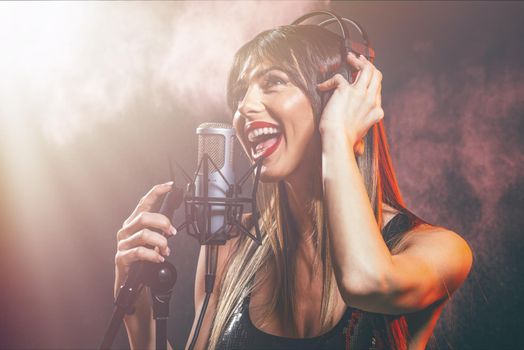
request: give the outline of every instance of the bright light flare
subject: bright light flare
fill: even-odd
[[[56,141],[63,141],[67,130],[73,127],[71,113],[65,93],[70,86],[66,87],[63,83],[65,73],[70,72],[76,63],[78,48],[93,10],[92,6],[84,3],[75,4],[69,3],[49,3],[18,2],[0,4],[0,40],[3,44],[0,72],[2,78],[0,84],[0,93],[3,102],[1,108],[4,123],[9,123],[12,131],[17,119],[26,118],[41,125],[49,123],[47,129]],[[60,117],[67,114],[68,118]]]

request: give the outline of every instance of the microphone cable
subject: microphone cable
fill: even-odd
[[[193,350],[196,343],[204,317],[206,312],[210,297],[212,293],[208,293],[206,292],[203,305],[202,304],[202,308],[200,311],[199,317],[197,323],[191,342],[188,349]]]

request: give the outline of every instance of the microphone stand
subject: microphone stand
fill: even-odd
[[[121,286],[115,301],[116,307],[99,349],[110,349],[125,315],[134,313],[134,303],[141,290],[145,285],[149,286],[152,294],[153,306],[153,317],[156,323],[156,345],[157,349],[166,349],[167,343],[167,337],[166,333],[167,325],[167,320],[169,316],[169,303],[173,288],[177,278],[177,273],[175,267],[170,263],[166,261],[160,264],[148,262],[140,262],[132,264],[126,282]]]
[[[186,221],[177,228],[179,232],[185,228],[187,233],[197,239],[201,245],[206,245],[205,299],[189,349],[193,349],[200,330],[210,297],[213,292],[217,266],[218,248],[231,238],[230,233],[233,227],[260,245],[262,241],[261,233],[258,222],[259,214],[256,202],[256,196],[263,158],[254,163],[237,183],[230,184],[208,154],[204,154],[193,179],[175,162],[189,181],[187,188],[188,194],[184,194],[182,190],[175,187],[164,197],[160,212],[166,216],[171,217],[175,209],[184,201]],[[126,314],[133,314],[135,300],[144,286],[149,286],[151,291],[153,303],[153,315],[156,325],[156,349],[166,350],[167,344],[167,320],[169,316],[169,305],[171,294],[177,278],[177,273],[175,267],[167,261],[156,263],[141,261],[132,264],[125,283],[120,287],[115,303],[115,309],[99,349],[103,350],[110,349]],[[225,197],[208,197],[208,177],[209,163],[213,166],[227,184],[229,189]],[[221,206],[225,207],[224,220],[224,225],[215,232],[208,232],[211,225],[211,215],[207,215],[211,210],[212,206]],[[250,204],[253,217],[255,232],[254,236],[241,222],[244,206]],[[204,169],[204,196],[195,196],[195,187],[196,177],[202,165]],[[243,185],[254,170],[255,176],[251,197],[240,197]],[[200,230],[197,223],[196,214],[200,205],[207,220],[204,224],[205,229]]]
[[[149,281],[153,302],[153,318],[156,324],[156,349],[165,350],[167,349],[167,321],[169,317],[169,309],[172,290],[176,280],[176,271],[172,264],[167,264],[168,268],[160,268],[156,277],[158,277],[154,284]]]

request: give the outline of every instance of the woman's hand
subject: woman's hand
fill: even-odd
[[[381,106],[381,89],[382,73],[370,62],[362,55],[358,58],[350,52],[347,57],[348,63],[359,70],[355,83],[350,84],[342,75],[338,74],[318,85],[319,91],[326,91],[335,90],[323,111],[320,123],[320,131],[323,138],[328,134],[344,131],[346,138],[357,154],[363,153],[363,139],[370,127],[381,120],[384,116],[384,112]]]
[[[171,236],[176,234],[176,230],[171,224],[170,220],[165,216],[161,214],[152,212],[158,205],[162,197],[171,190],[172,182],[167,183],[154,186],[139,202],[136,208],[117,233],[117,251],[115,257],[115,267],[116,271],[115,286],[115,295],[120,286],[126,279],[131,264],[136,261],[164,262],[164,256],[168,256],[170,253],[166,236]],[[157,233],[151,229],[156,229],[162,231],[164,235]]]

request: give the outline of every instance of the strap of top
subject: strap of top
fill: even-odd
[[[382,231],[383,239],[390,250],[393,246],[399,239],[399,235],[405,232],[414,226],[414,222],[409,212],[401,210],[389,221]]]

